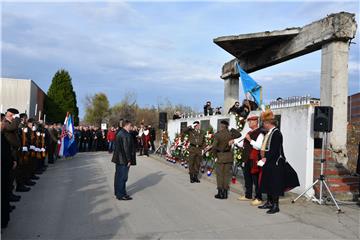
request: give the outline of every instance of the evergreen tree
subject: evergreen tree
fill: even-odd
[[[45,113],[49,121],[56,122],[63,122],[67,112],[71,113],[73,117],[75,126],[79,124],[79,116],[78,118],[79,111],[77,105],[76,95],[73,89],[71,75],[65,70],[60,68],[55,74],[53,78],[50,86],[47,93],[47,97],[45,100]]]

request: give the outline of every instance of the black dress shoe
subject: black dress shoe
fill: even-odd
[[[9,197],[9,201],[12,202],[16,202],[20,201],[20,197],[21,199],[20,195],[19,197],[15,197],[14,195],[10,195]]]
[[[37,183],[35,182],[30,180],[26,182],[25,181],[25,185],[29,186],[33,186]]]
[[[34,175],[29,179],[34,180],[39,180],[41,178],[39,177],[35,175]]]
[[[16,195],[11,192],[10,195],[11,196],[15,198],[21,199],[21,196],[20,195]]]
[[[16,206],[10,205],[9,207],[11,208],[9,209],[10,211],[11,212],[16,209]]]
[[[260,206],[257,207],[260,209],[271,209],[272,208],[272,204],[271,203],[267,201],[266,203]]]
[[[27,192],[31,190],[31,188],[24,186],[17,186],[16,188],[16,192]]]
[[[117,197],[118,200],[122,200],[127,201],[127,200],[131,200],[133,199],[129,196],[124,196],[122,197]]]

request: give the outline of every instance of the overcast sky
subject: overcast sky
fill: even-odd
[[[155,105],[167,99],[174,103],[180,103],[192,106],[200,110],[205,100],[211,100],[214,106],[223,106],[223,82],[220,78],[222,64],[234,58],[212,42],[215,37],[284,29],[290,27],[300,27],[322,18],[329,14],[344,11],[355,13],[359,25],[359,1],[319,2],[238,2],[140,2],[112,3],[91,2],[75,3],[2,3],[2,37],[1,41],[2,67],[1,77],[8,77],[32,79],[46,92],[56,71],[61,68],[67,69],[72,77],[80,111],[80,116],[84,116],[84,100],[86,95],[102,92],[106,93],[112,105],[120,101],[127,92],[135,93],[139,104],[143,106]],[[320,51],[250,74],[262,86],[265,101],[280,97],[308,95],[320,97]],[[349,69],[349,94],[359,92],[359,28],[356,38],[350,48]],[[244,96],[241,90],[240,97]]]

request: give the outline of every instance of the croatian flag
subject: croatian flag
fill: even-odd
[[[61,142],[59,150],[59,156],[63,156],[67,157],[74,156],[77,152],[77,148],[75,140],[74,130],[74,126],[72,116],[69,114],[67,114],[64,123],[62,130],[61,138]]]

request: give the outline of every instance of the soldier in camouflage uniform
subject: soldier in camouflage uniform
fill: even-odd
[[[203,149],[205,146],[205,133],[200,127],[200,123],[199,121],[195,121],[192,125],[185,129],[183,133],[188,134],[189,138],[189,155],[188,159],[189,165],[190,183],[195,183],[193,182],[199,183],[200,181],[198,178],[199,171],[202,160],[203,159],[202,154]]]
[[[226,120],[221,121],[220,130],[215,134],[215,138],[212,147],[212,151],[214,155],[216,163],[217,163],[216,172],[217,183],[218,193],[214,198],[223,199],[227,199],[228,195],[229,185],[232,175],[231,171],[233,162],[233,153],[229,145],[229,141],[236,138],[240,137],[241,135],[237,130],[233,129],[229,130],[228,128],[229,124]]]

